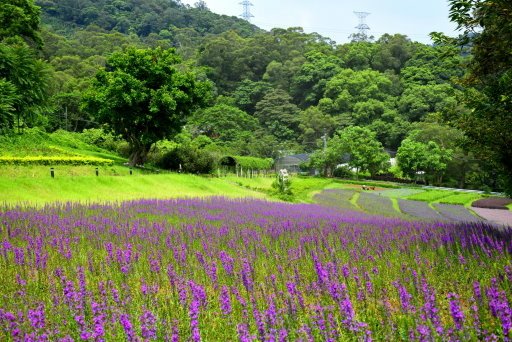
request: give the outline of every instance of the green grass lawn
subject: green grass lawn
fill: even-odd
[[[148,198],[204,197],[209,196],[248,197],[265,198],[264,193],[253,191],[223,179],[202,177],[191,175],[169,174],[161,175],[103,176],[57,177],[53,179],[49,177],[41,178],[11,178],[0,177],[0,202],[11,204],[22,202],[29,202],[37,204],[60,201],[115,201]]]
[[[479,199],[485,197],[481,194],[475,193],[458,193],[453,195],[441,198],[436,202],[447,204],[458,204],[466,206],[470,206],[472,202]]]
[[[312,203],[314,195],[325,189],[334,188],[345,188],[344,184],[335,179],[329,178],[308,177],[300,176],[290,176],[292,196],[289,198],[294,202],[301,202]],[[231,176],[232,177],[221,178],[227,181],[235,183],[252,190],[259,191],[275,198],[279,198],[272,187],[272,183],[275,181],[275,177],[266,177],[242,178]]]
[[[421,201],[430,202],[428,203],[440,200],[449,196],[455,195],[458,194],[452,191],[440,190],[428,190],[423,192],[410,195],[411,196],[406,196],[405,199]]]
[[[399,188],[401,189],[393,189],[377,191],[376,191],[372,193],[377,194],[387,197],[396,199],[401,198],[406,198],[406,197],[425,192],[425,190],[419,189],[403,188]]]
[[[31,165],[29,166],[0,166],[0,178],[12,179],[15,178],[42,178],[40,179],[50,178],[50,166]],[[96,166],[84,165],[61,165],[53,167],[55,176],[59,178],[64,177],[92,176],[95,175]],[[125,166],[115,164],[111,166],[98,166],[99,175],[104,176],[120,176],[129,175],[129,168]],[[148,173],[153,173],[136,167],[132,169],[132,174],[136,175]]]
[[[233,176],[229,176],[227,177],[221,178],[227,181],[235,183],[241,186],[259,191],[267,191],[271,189],[271,186],[275,179],[275,177],[263,177],[245,178]]]

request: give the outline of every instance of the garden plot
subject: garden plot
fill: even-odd
[[[314,197],[315,202],[321,205],[329,206],[334,207],[351,210],[360,210],[350,201],[356,192],[357,191],[352,190],[336,189],[327,189],[316,195]]]
[[[401,213],[400,213],[394,209],[393,204],[390,198],[382,196],[376,195],[374,193],[370,193],[362,192],[359,197],[358,201],[358,205],[365,211],[371,214],[386,216],[401,216]]]
[[[415,189],[403,188],[401,189],[389,189],[378,191],[373,192],[371,193],[391,198],[403,198],[424,192],[426,191],[421,189]]]
[[[403,200],[399,199],[398,202],[401,211],[404,213],[419,219],[436,220],[443,220],[444,218],[438,212],[431,208],[427,202],[407,200]]]
[[[483,221],[482,219],[471,213],[468,209],[461,205],[445,204],[437,203],[433,205],[438,212],[444,217],[449,220],[454,221],[460,222],[464,221],[469,222],[476,222]]]

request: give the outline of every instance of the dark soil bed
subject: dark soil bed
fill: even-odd
[[[512,199],[508,198],[498,197],[488,197],[490,198],[485,198],[475,201],[470,205],[473,207],[483,208],[494,209],[501,209],[508,210],[507,205],[512,203]]]

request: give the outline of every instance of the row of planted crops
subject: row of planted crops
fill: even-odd
[[[106,340],[239,341],[436,340],[506,340],[511,338],[512,314],[512,230],[494,228],[481,222],[458,224],[404,221],[314,205],[295,205],[252,200],[233,200],[211,198],[200,200],[139,201],[105,205],[61,204],[37,209],[21,207],[3,209],[0,215],[0,340],[97,341]]]

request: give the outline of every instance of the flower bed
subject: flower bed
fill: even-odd
[[[498,197],[488,197],[490,198],[486,198],[475,201],[471,204],[474,207],[482,208],[495,209],[499,209],[508,210],[507,205],[511,204],[512,203],[512,199],[508,198]]]
[[[443,220],[443,218],[438,212],[431,208],[427,202],[407,200],[403,200],[399,199],[398,202],[401,211],[406,214],[419,219],[436,220]]]
[[[460,222],[464,221],[469,222],[477,222],[482,221],[482,219],[473,214],[467,209],[461,205],[443,204],[438,203],[434,205],[435,209],[444,217],[448,219],[448,220]]]
[[[502,341],[511,338],[512,229],[497,230],[483,223],[454,224],[434,222],[411,222],[308,204],[296,205],[253,200],[210,199],[142,200],[117,204],[68,204],[48,205],[39,209],[17,207],[0,210],[0,340],[7,341],[103,341],[149,341],[153,340],[194,341],[368,341],[372,339],[390,341],[418,340],[423,341]]]

